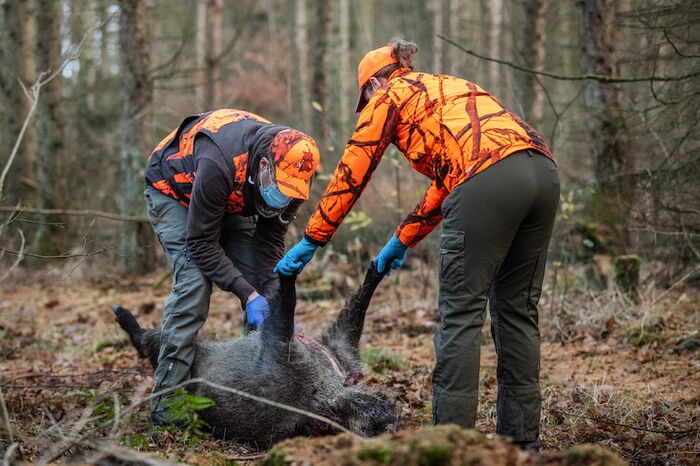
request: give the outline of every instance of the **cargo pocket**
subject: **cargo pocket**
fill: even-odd
[[[441,234],[440,253],[440,290],[442,293],[455,294],[460,294],[464,292],[465,270],[465,232],[456,230],[443,230]]]
[[[178,288],[182,280],[182,275],[187,273],[191,259],[191,257],[188,252],[187,248],[185,247],[175,256],[172,265],[172,274],[173,288]]]

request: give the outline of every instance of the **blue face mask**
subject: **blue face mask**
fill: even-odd
[[[281,209],[285,208],[291,201],[292,198],[281,193],[278,188],[276,183],[274,181],[266,188],[261,187],[263,186],[258,186],[261,195],[265,203],[272,208]]]

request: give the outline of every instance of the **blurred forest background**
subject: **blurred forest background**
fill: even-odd
[[[21,260],[36,268],[70,256],[87,263],[141,273],[154,268],[157,249],[142,207],[143,167],[152,147],[187,115],[225,106],[244,109],[313,134],[321,146],[322,166],[311,197],[292,230],[292,241],[319,197],[355,125],[356,65],[365,52],[399,36],[419,43],[416,69],[457,75],[480,84],[537,128],[551,145],[561,170],[563,190],[560,215],[551,252],[552,264],[590,263],[589,284],[602,285],[615,256],[635,254],[651,265],[654,283],[667,285],[693,271],[700,258],[700,137],[700,5],[692,0],[293,0],[2,0],[1,134],[0,157],[3,174],[1,211],[3,268]],[[377,250],[429,183],[411,171],[399,152],[390,150],[362,199],[327,252],[364,261]],[[430,260],[435,257],[435,234],[413,254]]]

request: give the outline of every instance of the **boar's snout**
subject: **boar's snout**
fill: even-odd
[[[366,437],[373,437],[388,432],[395,432],[398,425],[398,418],[396,414],[395,403],[382,394],[370,393],[352,390],[336,402],[336,411],[342,424],[359,434]]]

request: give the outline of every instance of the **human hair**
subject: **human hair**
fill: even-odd
[[[397,68],[406,68],[413,69],[412,59],[414,54],[418,51],[418,47],[414,42],[396,38],[390,41],[387,45],[393,47],[392,54],[393,57],[398,60],[398,63],[391,64],[384,67],[374,74],[374,77],[381,78],[388,78]]]
[[[390,41],[388,45],[393,46],[392,56],[398,60],[400,66],[413,69],[412,60],[413,56],[418,50],[418,46],[414,42],[396,38]]]

